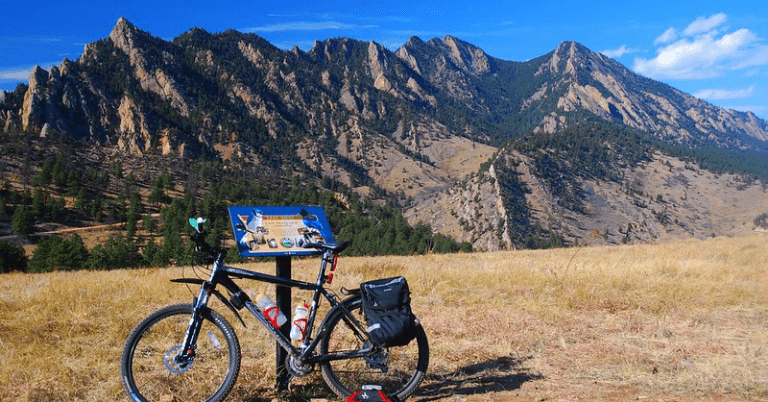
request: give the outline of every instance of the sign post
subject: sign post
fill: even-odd
[[[291,280],[291,256],[321,255],[322,251],[314,249],[307,249],[303,246],[308,243],[324,242],[333,243],[334,239],[324,209],[318,206],[231,206],[229,212],[239,254],[244,257],[276,257],[276,276]],[[287,318],[286,322],[279,331],[288,338],[290,333],[292,306],[291,288],[286,286],[276,286],[276,304]],[[276,355],[277,391],[283,391],[287,389],[289,377],[285,364],[288,353],[278,343],[276,347]]]
[[[280,329],[280,332],[287,337],[289,337],[292,323],[292,311],[291,300],[292,302],[291,288],[286,286],[276,286],[276,304],[280,311],[284,312],[287,320]],[[277,383],[276,387],[278,392],[287,390],[288,384],[290,378],[285,366],[285,362],[288,355],[287,351],[278,344],[276,346],[276,363]],[[276,259],[276,275],[283,278],[290,279],[292,275],[291,270],[291,256],[278,256]]]

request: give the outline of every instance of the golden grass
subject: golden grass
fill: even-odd
[[[682,241],[668,244],[405,257],[341,258],[334,288],[353,287],[363,280],[402,274],[408,278],[413,294],[413,307],[427,329],[432,353],[429,374],[416,399],[453,401],[516,400],[768,400],[768,236],[757,234],[748,237]],[[45,274],[7,274],[0,276],[0,401],[101,401],[126,400],[119,378],[119,356],[128,333],[144,316],[164,305],[192,300],[186,287],[167,280],[181,275],[181,268],[92,272],[60,272]],[[274,378],[274,344],[249,316],[245,318],[250,329],[244,330],[226,310],[219,309],[233,323],[243,346],[243,369],[229,401],[271,401]],[[325,395],[319,375],[298,382],[301,386],[298,399]],[[314,281],[317,259],[293,260],[294,277]],[[274,263],[252,263],[245,267],[273,273]],[[249,288],[274,293],[268,286],[255,283]],[[306,296],[294,290],[295,300]]]

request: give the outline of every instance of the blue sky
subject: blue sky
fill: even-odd
[[[335,1],[309,1],[285,0],[277,2],[243,1],[80,1],[70,5],[64,2],[3,0],[0,4],[0,90],[12,90],[20,82],[26,82],[34,64],[47,69],[52,65],[59,65],[64,58],[78,59],[85,44],[107,37],[119,17],[124,17],[141,29],[168,41],[195,26],[214,33],[232,29],[259,35],[280,48],[289,49],[295,45],[304,50],[310,49],[314,41],[338,37],[347,37],[367,41],[372,40],[394,50],[415,35],[425,40],[450,34],[478,46],[494,57],[515,61],[524,61],[551,52],[563,41],[575,41],[614,58],[636,73],[658,80],[721,107],[750,111],[768,120],[768,1],[610,1],[583,2],[539,0],[521,2],[511,1]]]

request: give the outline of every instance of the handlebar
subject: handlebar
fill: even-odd
[[[216,247],[209,245],[205,240],[207,233],[203,231],[198,231],[192,235],[191,238],[195,245],[194,247],[195,251],[205,254],[209,257],[208,259],[214,260],[223,254],[226,254],[226,250]],[[213,262],[212,260],[207,262]]]

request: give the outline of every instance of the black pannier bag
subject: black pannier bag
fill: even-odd
[[[368,327],[370,339],[374,345],[391,347],[406,345],[415,338],[417,321],[411,310],[410,301],[410,292],[406,279],[401,276],[392,278],[380,279],[361,283],[362,305]]]

